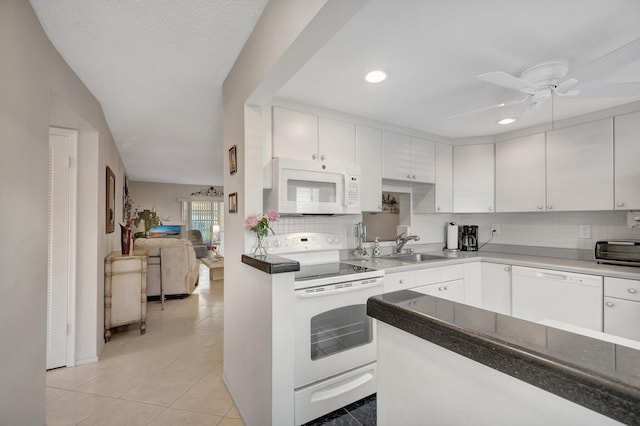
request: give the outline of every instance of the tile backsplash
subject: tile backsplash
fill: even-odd
[[[479,225],[479,244],[489,241],[491,225],[497,223],[500,227],[500,234],[493,237],[491,244],[502,244],[580,249],[593,249],[596,241],[611,239],[640,239],[640,228],[630,228],[627,224],[627,211],[602,211],[600,212],[550,212],[474,214],[411,214],[411,233],[420,236],[420,244],[437,243],[444,244],[446,223],[453,221],[461,225]],[[346,215],[344,216],[319,216],[283,217],[271,226],[277,234],[300,232],[328,232],[337,234],[341,241],[341,249],[354,248],[353,226],[361,220],[361,215]],[[580,238],[579,225],[589,225],[592,238]]]

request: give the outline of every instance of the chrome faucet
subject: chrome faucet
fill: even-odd
[[[406,236],[406,232],[403,232],[397,236],[395,242],[395,251],[396,255],[401,253],[404,246],[408,241],[412,240],[419,241],[420,237],[416,235]]]

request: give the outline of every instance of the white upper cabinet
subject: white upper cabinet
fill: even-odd
[[[382,131],[382,177],[386,179],[401,180],[411,180],[411,139],[409,136],[387,131]]]
[[[382,143],[383,147],[382,168],[382,177],[386,179],[427,183],[431,183],[435,182],[435,143],[433,142],[396,133],[387,131],[382,131]]]
[[[449,213],[453,212],[453,147],[447,144],[437,143],[435,148],[436,156],[435,185],[435,200],[436,212],[440,212]]]
[[[453,205],[455,213],[479,213],[494,212],[494,144],[480,144],[476,145],[459,145],[453,147]]]
[[[382,211],[382,148],[381,130],[357,125],[356,128],[356,162],[361,170],[361,207],[362,211]]]
[[[553,131],[547,133],[547,210],[558,211],[599,210],[611,210],[613,206],[613,119],[605,119],[584,124]]]
[[[545,134],[542,133],[497,143],[495,145],[496,167],[496,212],[519,212],[542,211],[546,210],[545,145]]]
[[[320,161],[329,165],[340,164],[355,165],[355,124],[343,121],[330,119],[312,114],[291,110],[279,107],[273,107],[272,127],[273,137],[273,156],[291,158],[308,161]]]
[[[640,112],[620,116],[614,118],[615,128],[615,141],[614,145],[615,167],[615,209],[622,210],[640,209]]]
[[[272,123],[273,139],[273,156],[293,158],[304,160],[312,160],[314,155],[317,156],[318,146],[318,116],[278,107],[273,107]]]
[[[435,183],[435,144],[434,142],[412,137],[411,140],[411,180],[416,182],[427,183]]]
[[[319,117],[319,137],[318,158],[323,162],[330,164],[340,163],[350,165],[356,165],[356,127],[354,123],[326,118],[324,117]]]

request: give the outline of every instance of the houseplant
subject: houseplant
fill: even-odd
[[[244,224],[247,229],[256,233],[257,242],[253,253],[255,256],[262,255],[266,255],[267,253],[266,249],[263,244],[263,240],[268,234],[270,230],[275,235],[274,231],[270,228],[270,223],[279,220],[280,214],[273,210],[269,210],[267,214],[259,216],[254,214],[247,217]]]
[[[133,222],[136,227],[138,227],[141,220],[144,221],[144,225],[145,231],[134,234],[134,239],[139,238],[149,238],[149,230],[153,227],[161,225],[162,223],[154,210],[145,209],[144,211],[138,212]]]

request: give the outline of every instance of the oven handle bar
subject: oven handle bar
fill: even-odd
[[[297,290],[295,292],[296,298],[305,299],[325,296],[330,295],[334,295],[338,293],[345,293],[368,290],[379,285],[382,291],[383,279],[381,278],[372,278],[374,279],[363,280],[362,284],[343,286],[348,283],[342,283],[342,287],[338,284]]]

